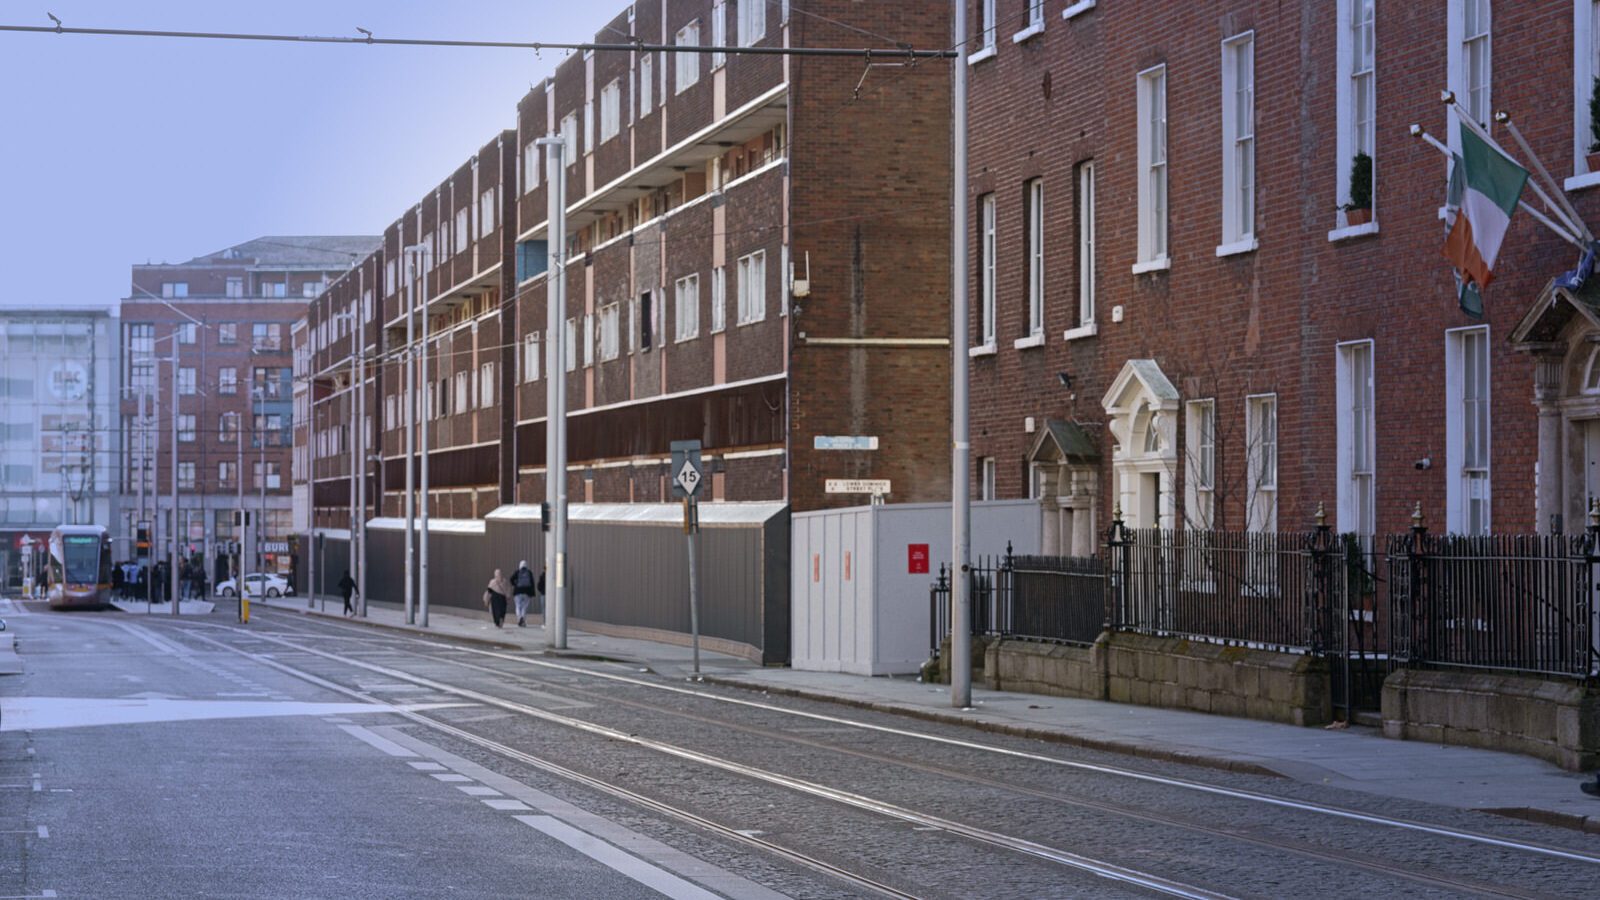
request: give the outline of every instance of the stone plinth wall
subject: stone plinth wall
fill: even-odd
[[[1575,772],[1600,766],[1600,695],[1582,683],[1497,674],[1406,669],[1393,672],[1384,683],[1381,705],[1384,735],[1390,738],[1431,741],[1519,753],[1545,759]]]

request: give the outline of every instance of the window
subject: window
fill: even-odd
[[[147,356],[153,354],[154,342],[154,325],[146,323],[128,325],[128,345],[130,354],[136,356]]]
[[[221,395],[232,395],[237,393],[238,382],[237,371],[236,367],[223,367],[218,370],[218,390]]]
[[[531,142],[523,147],[523,184],[525,193],[529,193],[537,189],[540,184],[542,166],[540,146],[535,142]]]
[[[765,251],[758,251],[738,259],[737,283],[738,299],[738,324],[747,324],[764,320],[766,315],[765,296]]]
[[[162,285],[162,297],[170,299],[173,298],[184,298],[188,296],[188,284],[185,282],[164,282]]]
[[[266,461],[265,466],[265,487],[269,489],[278,489],[281,483],[280,464],[276,461]],[[258,489],[263,488],[263,464],[259,460],[252,463],[253,473],[252,487]]]
[[[1254,249],[1254,188],[1255,184],[1253,34],[1248,32],[1224,42],[1222,48],[1223,199],[1222,208],[1222,245],[1217,250],[1218,255]]]
[[[281,329],[279,323],[253,323],[252,328],[252,345],[255,350],[261,350],[276,351],[281,349]]]
[[[178,441],[184,443],[190,443],[196,440],[196,417],[192,414],[179,414],[178,419]]]
[[[154,385],[154,364],[150,362],[131,362],[129,368],[129,381],[132,388],[139,392],[146,392],[152,389]]]
[[[639,58],[639,79],[638,98],[639,116],[643,117],[651,112],[652,106],[652,90],[654,78],[653,68],[653,55],[646,53]]]
[[[178,371],[178,391],[181,396],[193,396],[196,392],[196,370],[191,367],[180,367]]]
[[[646,291],[641,294],[639,303],[640,349],[647,350],[651,348],[654,331],[653,326],[652,292]]]
[[[1078,326],[1083,327],[1092,327],[1095,321],[1096,284],[1095,235],[1095,171],[1093,161],[1087,161],[1078,166],[1077,220],[1078,238]]]
[[[179,343],[192,345],[196,343],[198,327],[195,323],[189,322],[181,323],[176,327],[175,332],[178,336]]]
[[[725,0],[713,0],[711,10],[711,46],[716,47],[727,46],[726,30],[727,8]],[[725,54],[719,51],[714,51],[710,58],[710,67],[713,71],[725,64]],[[740,15],[742,25],[744,13],[742,1]]]
[[[710,329],[712,333],[718,333],[724,331],[726,326],[725,271],[725,266],[718,266],[713,268],[711,279],[711,322]]]
[[[225,283],[225,297],[235,299],[244,297],[244,282],[242,277],[227,277]]]
[[[980,234],[978,275],[980,282],[979,336],[981,345],[992,348],[995,343],[996,321],[996,216],[995,199],[992,193],[980,197]]]
[[[620,308],[618,304],[611,304],[599,309],[599,324],[600,356],[602,360],[610,360],[618,358],[620,354]]]
[[[495,395],[494,362],[487,362],[480,365],[478,392],[479,390],[479,407],[483,409],[493,408]]]
[[[565,325],[565,338],[563,348],[564,355],[565,371],[572,372],[576,370],[577,364],[577,346],[578,324],[576,318],[567,318]]]
[[[980,0],[980,31],[978,43],[980,50],[970,56],[978,58],[985,58],[995,52],[997,27],[996,20],[996,0]]]
[[[218,443],[231,444],[237,442],[240,417],[238,412],[227,412],[219,415],[218,422]]]
[[[699,80],[699,54],[688,52],[675,53],[676,69],[675,92],[680,94]],[[679,46],[699,46],[700,42],[698,22],[692,22],[677,32],[675,44]]]
[[[228,322],[218,324],[218,343],[224,345],[231,345],[236,344],[238,340],[237,323]]]
[[[1167,248],[1167,196],[1166,93],[1165,66],[1157,66],[1139,74],[1137,98],[1139,179],[1138,186],[1138,262],[1134,267],[1135,274],[1168,267]]]
[[[1476,123],[1487,126],[1490,120],[1490,0],[1461,0],[1463,17],[1461,54],[1465,91],[1458,96]]]
[[[456,211],[454,223],[454,253],[459,254],[466,251],[471,241],[471,210],[467,206]]]
[[[1361,341],[1338,346],[1336,400],[1338,416],[1337,435],[1338,526],[1340,531],[1370,536],[1375,533],[1375,495],[1374,491],[1375,433],[1373,374],[1373,342]]]
[[[532,332],[524,336],[523,343],[523,379],[524,383],[539,381],[540,373],[540,337],[539,332]]]
[[[680,342],[698,336],[699,288],[698,275],[691,275],[677,280],[675,284],[675,339]]]
[[[1600,74],[1600,0],[1578,0],[1574,4],[1573,106],[1575,174],[1600,174],[1591,171],[1586,156],[1596,144],[1590,107],[1594,81]],[[1565,187],[1570,191],[1579,186],[1569,182]],[[1599,178],[1584,179],[1584,184],[1595,183]]]
[[[600,139],[602,143],[617,136],[620,130],[620,84],[618,80],[614,80],[602,89],[600,100]]]
[[[452,408],[456,414],[465,412],[470,408],[471,392],[471,386],[468,372],[456,372],[453,378],[453,393]]]
[[[562,118],[560,124],[560,135],[564,143],[565,161],[567,168],[575,165],[579,156],[578,147],[578,131],[577,117],[575,113]]]
[[[1336,152],[1338,163],[1337,194],[1342,226],[1348,226],[1345,207],[1351,203],[1351,176],[1356,170],[1358,157],[1365,157],[1361,162],[1368,182],[1355,188],[1370,198],[1373,190],[1371,161],[1375,155],[1375,51],[1374,0],[1341,0],[1338,4],[1338,57],[1345,76],[1337,88],[1338,131]]]
[[[1028,27],[1031,29],[1042,29],[1044,26],[1044,0],[1027,0]]]
[[[283,298],[287,296],[287,282],[261,282],[259,285],[259,292],[261,297],[266,298]]]
[[[768,0],[739,0],[738,11],[738,37],[740,46],[751,46],[762,40],[766,32],[766,7]]]
[[[584,131],[583,144],[584,153],[593,153],[597,143],[595,139],[595,125],[597,120],[595,99],[591,96],[585,104],[587,114],[583,118]],[[587,89],[592,92],[592,86]]]
[[[584,367],[592,367],[595,360],[595,324],[593,315],[587,314],[582,318],[583,362]]]
[[[1446,366],[1447,521],[1449,532],[1472,535],[1488,534],[1490,529],[1490,465],[1489,336],[1487,326],[1447,331]]]
[[[1249,495],[1247,499],[1248,531],[1275,531],[1277,526],[1277,478],[1277,442],[1276,398],[1273,394],[1247,397],[1246,426]]]
[[[178,464],[178,485],[179,489],[194,489],[196,478],[196,464],[193,462],[186,462],[180,461]]]
[[[997,470],[997,460],[993,457],[980,457],[978,471],[979,479],[979,500],[997,500],[996,486]]]
[[[217,475],[219,486],[232,486],[237,476],[237,472],[236,463],[231,461],[221,461],[218,465],[218,470]]]
[[[1043,203],[1044,195],[1042,178],[1034,178],[1025,183],[1024,202],[1026,225],[1027,287],[1029,336],[1042,338],[1044,334],[1044,221]]]
[[[317,297],[321,294],[323,285],[319,282],[307,282],[302,284],[302,297],[308,299]]]
[[[1187,510],[1187,528],[1206,530],[1213,528],[1215,520],[1215,401],[1207,399],[1187,403],[1186,437],[1188,445],[1186,456]]]

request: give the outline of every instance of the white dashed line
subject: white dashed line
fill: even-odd
[[[531,807],[521,801],[508,798],[498,798],[496,799],[486,799],[482,800],[483,803],[493,809],[500,811],[523,811],[532,812]]]
[[[473,784],[463,784],[457,786],[459,790],[471,796],[482,797],[495,797],[502,796],[500,792],[492,788],[485,786]]]
[[[439,763],[428,761],[421,761],[419,762],[413,762],[409,763],[415,770],[428,772],[444,771],[445,767]]]
[[[671,898],[692,898],[696,900],[716,900],[716,895],[625,852],[616,847],[550,816],[534,815],[517,815],[515,819],[561,842],[619,873]]]
[[[431,777],[442,782],[455,783],[469,782],[472,780],[466,776],[454,773],[447,772],[445,773],[432,773]]]

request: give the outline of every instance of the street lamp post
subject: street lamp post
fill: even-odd
[[[429,316],[428,270],[432,263],[432,249],[428,243],[406,246],[405,251],[412,255],[416,268],[421,268],[421,338],[418,380],[421,384],[421,391],[415,396],[421,408],[418,427],[420,436],[420,536],[418,587],[418,625],[428,627],[429,607],[429,493],[430,487],[429,454],[430,450],[429,419],[432,409],[427,400],[429,379],[428,363]]]
[[[547,589],[546,615],[547,645],[558,650],[566,647],[566,525],[567,503],[566,467],[565,288],[565,140],[557,134],[537,139],[547,151],[549,273],[547,277],[548,295],[547,305],[548,367],[546,423],[546,468],[545,491],[552,517],[546,549]]]

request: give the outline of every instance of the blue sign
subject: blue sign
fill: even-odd
[[[878,450],[879,440],[877,436],[827,436],[819,435],[814,437],[814,449],[821,450]]]

